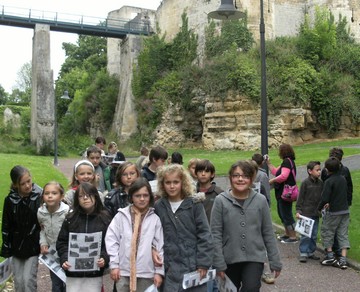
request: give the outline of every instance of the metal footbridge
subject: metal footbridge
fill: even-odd
[[[75,33],[85,35],[108,37],[124,39],[128,34],[149,36],[153,31],[150,25],[150,19],[144,17],[140,18],[136,17],[132,20],[128,19],[119,19],[101,18],[68,14],[55,12],[42,11],[29,9],[10,7],[1,6],[0,25],[4,25],[34,29],[36,24],[42,24],[49,25],[51,31]]]

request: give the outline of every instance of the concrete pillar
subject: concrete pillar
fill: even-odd
[[[33,39],[32,72],[32,85],[31,108],[31,141],[33,145],[36,145],[37,153],[41,153],[48,154],[51,149],[53,149],[55,118],[55,100],[53,74],[50,64],[50,26],[48,25],[36,24]]]

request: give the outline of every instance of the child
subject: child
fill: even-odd
[[[190,176],[186,170],[180,164],[172,164],[165,167],[160,168],[158,172],[158,193],[162,198],[157,201],[155,205],[155,212],[160,218],[164,232],[164,254],[165,276],[163,287],[163,291],[183,291],[182,286],[183,275],[191,272],[198,271],[201,278],[205,277],[209,268],[212,264],[213,252],[212,238],[203,205],[199,202],[195,203],[191,197],[194,191]],[[207,291],[207,287],[204,283],[203,285],[187,289],[187,291]]]
[[[95,170],[93,165],[90,161],[86,160],[79,160],[75,165],[71,183],[70,184],[71,189],[70,190],[66,192],[64,200],[70,207],[72,207],[74,200],[74,195],[76,190],[81,183],[86,182],[92,183],[95,187],[96,185],[95,174]],[[103,201],[103,194],[99,193],[100,196]]]
[[[60,260],[61,265],[65,272],[67,277],[66,288],[66,292],[77,292],[81,291],[94,292],[100,292],[103,282],[102,277],[109,262],[109,258],[106,252],[105,245],[105,235],[108,225],[110,224],[111,218],[108,212],[103,206],[98,192],[95,186],[87,182],[80,184],[75,193],[73,211],[68,214],[63,223],[57,240],[56,247]],[[97,261],[98,270],[85,271],[69,271],[71,266],[68,260],[69,246],[69,233],[94,233],[101,232],[102,234],[100,258]]]
[[[136,161],[136,166],[141,170],[149,161],[149,157],[148,159],[149,152],[148,148],[147,148],[143,146],[140,150],[140,155],[138,159]]]
[[[205,199],[203,203],[208,221],[209,223],[210,221],[211,212],[215,198],[215,197],[223,191],[221,188],[219,188],[213,180],[215,177],[215,168],[213,164],[208,160],[201,160],[196,164],[195,171],[196,177],[198,182],[197,183],[197,187],[196,191],[205,193]]]
[[[126,161],[125,156],[122,152],[118,151],[118,147],[116,143],[112,141],[112,142],[109,143],[108,149],[108,153],[106,153],[106,157],[107,156],[113,157],[113,160],[118,161]]]
[[[296,203],[296,218],[300,219],[300,215],[313,219],[314,223],[312,232],[311,237],[301,235],[299,247],[300,254],[299,261],[305,263],[309,259],[319,260],[320,258],[314,254],[316,249],[316,245],[319,221],[319,217],[317,209],[321,199],[321,195],[323,188],[323,182],[319,179],[321,174],[321,169],[319,161],[310,161],[307,165],[307,171],[309,176],[301,184],[299,196]]]
[[[159,146],[155,146],[157,147],[152,148],[149,155],[149,164],[143,167],[142,171],[141,172],[141,176],[146,178],[149,182],[150,181],[156,180],[156,172],[158,168],[159,167],[164,165],[168,157],[168,154],[164,147]]]
[[[92,146],[87,149],[87,157],[89,161],[93,164],[95,171],[95,178],[98,184],[98,190],[103,193],[106,191],[110,191],[111,189],[110,176],[110,168],[105,163],[101,161],[101,151],[98,147],[94,146]]]
[[[188,163],[188,167],[187,167],[190,174],[194,182],[196,183],[197,179],[195,171],[196,164],[201,160],[197,158],[193,158],[191,159],[190,159]]]
[[[173,152],[171,155],[171,156],[168,160],[168,164],[173,163],[175,163],[183,165],[183,157],[181,153],[177,152]]]
[[[5,258],[12,257],[12,265],[14,281],[16,291],[37,291],[37,282],[38,256],[40,252],[39,244],[40,232],[40,226],[37,220],[37,211],[40,206],[42,189],[37,185],[33,183],[29,170],[22,166],[18,165],[11,169],[10,176],[12,182],[9,193],[4,202],[2,220],[2,241],[1,256]]]
[[[340,162],[336,157],[331,157],[325,161],[325,167],[329,176],[325,181],[320,203],[318,207],[319,211],[323,209],[327,210],[325,218],[323,216],[323,220],[321,228],[321,235],[324,246],[326,250],[326,255],[322,263],[324,265],[334,265],[342,269],[347,269],[347,263],[346,259],[347,251],[350,247],[348,236],[348,227],[350,219],[349,204],[351,201],[348,196],[346,179],[340,173]],[[334,241],[334,236],[336,235],[341,252],[341,256],[337,262],[332,248]]]
[[[130,187],[136,179],[140,176],[140,172],[134,163],[130,162],[124,162],[119,168],[116,174],[116,187],[107,194],[104,201],[105,206],[108,210],[112,217],[113,217],[118,213],[118,209],[127,207],[129,204],[128,196],[128,192]]]
[[[37,216],[39,223],[41,227],[40,238],[40,250],[41,254],[47,254],[48,252],[49,246],[55,247],[58,235],[61,227],[66,215],[69,210],[69,206],[62,202],[64,195],[64,188],[57,182],[53,181],[46,184],[43,189],[42,197],[43,205],[38,209]],[[50,275],[52,282],[52,292],[64,292],[66,291],[64,282],[54,273],[50,270]]]
[[[155,267],[152,258],[152,250],[153,246],[159,253],[159,257],[163,257],[163,231],[159,217],[154,212],[152,206],[154,202],[154,197],[149,184],[145,178],[138,178],[131,186],[129,190],[129,195],[132,205],[125,208],[120,209],[112,221],[107,231],[106,238],[106,248],[110,258],[111,279],[116,282],[116,287],[118,292],[138,291],[144,291],[154,283],[156,287],[160,287],[164,273],[164,267]]]
[[[262,194],[266,197],[269,207],[271,202],[270,189],[269,179],[268,175],[266,171],[263,167],[266,162],[266,159],[264,159],[264,156],[258,153],[256,153],[252,156],[252,160],[257,164],[258,168],[258,169],[254,183],[260,183],[260,187],[263,191]]]
[[[226,274],[238,289],[241,287],[241,291],[260,291],[261,283],[261,278],[265,262],[269,260],[270,269],[275,272],[275,278],[279,276],[282,266],[279,253],[274,235],[270,211],[265,197],[254,191],[251,187],[256,174],[256,170],[254,164],[250,161],[238,161],[232,165],[229,171],[229,176],[231,189],[222,193],[216,197],[211,215],[211,229],[214,240],[214,261],[213,265],[216,270],[219,277],[224,280]]]

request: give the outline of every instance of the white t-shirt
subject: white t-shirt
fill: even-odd
[[[182,199],[181,201],[177,202],[169,202],[172,210],[174,214],[176,211],[179,207],[183,201]]]

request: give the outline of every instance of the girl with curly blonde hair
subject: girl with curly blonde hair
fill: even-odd
[[[183,275],[192,272],[197,271],[200,275],[201,279],[205,277],[209,268],[212,264],[213,252],[213,242],[203,204],[192,197],[194,193],[194,188],[189,173],[182,165],[176,164],[171,164],[157,170],[158,187],[158,191],[157,195],[161,197],[155,204],[155,212],[160,218],[163,227],[164,235],[164,257],[165,277],[163,287],[163,291],[183,291],[182,286]],[[187,289],[187,291],[207,291],[207,286],[205,284]]]

